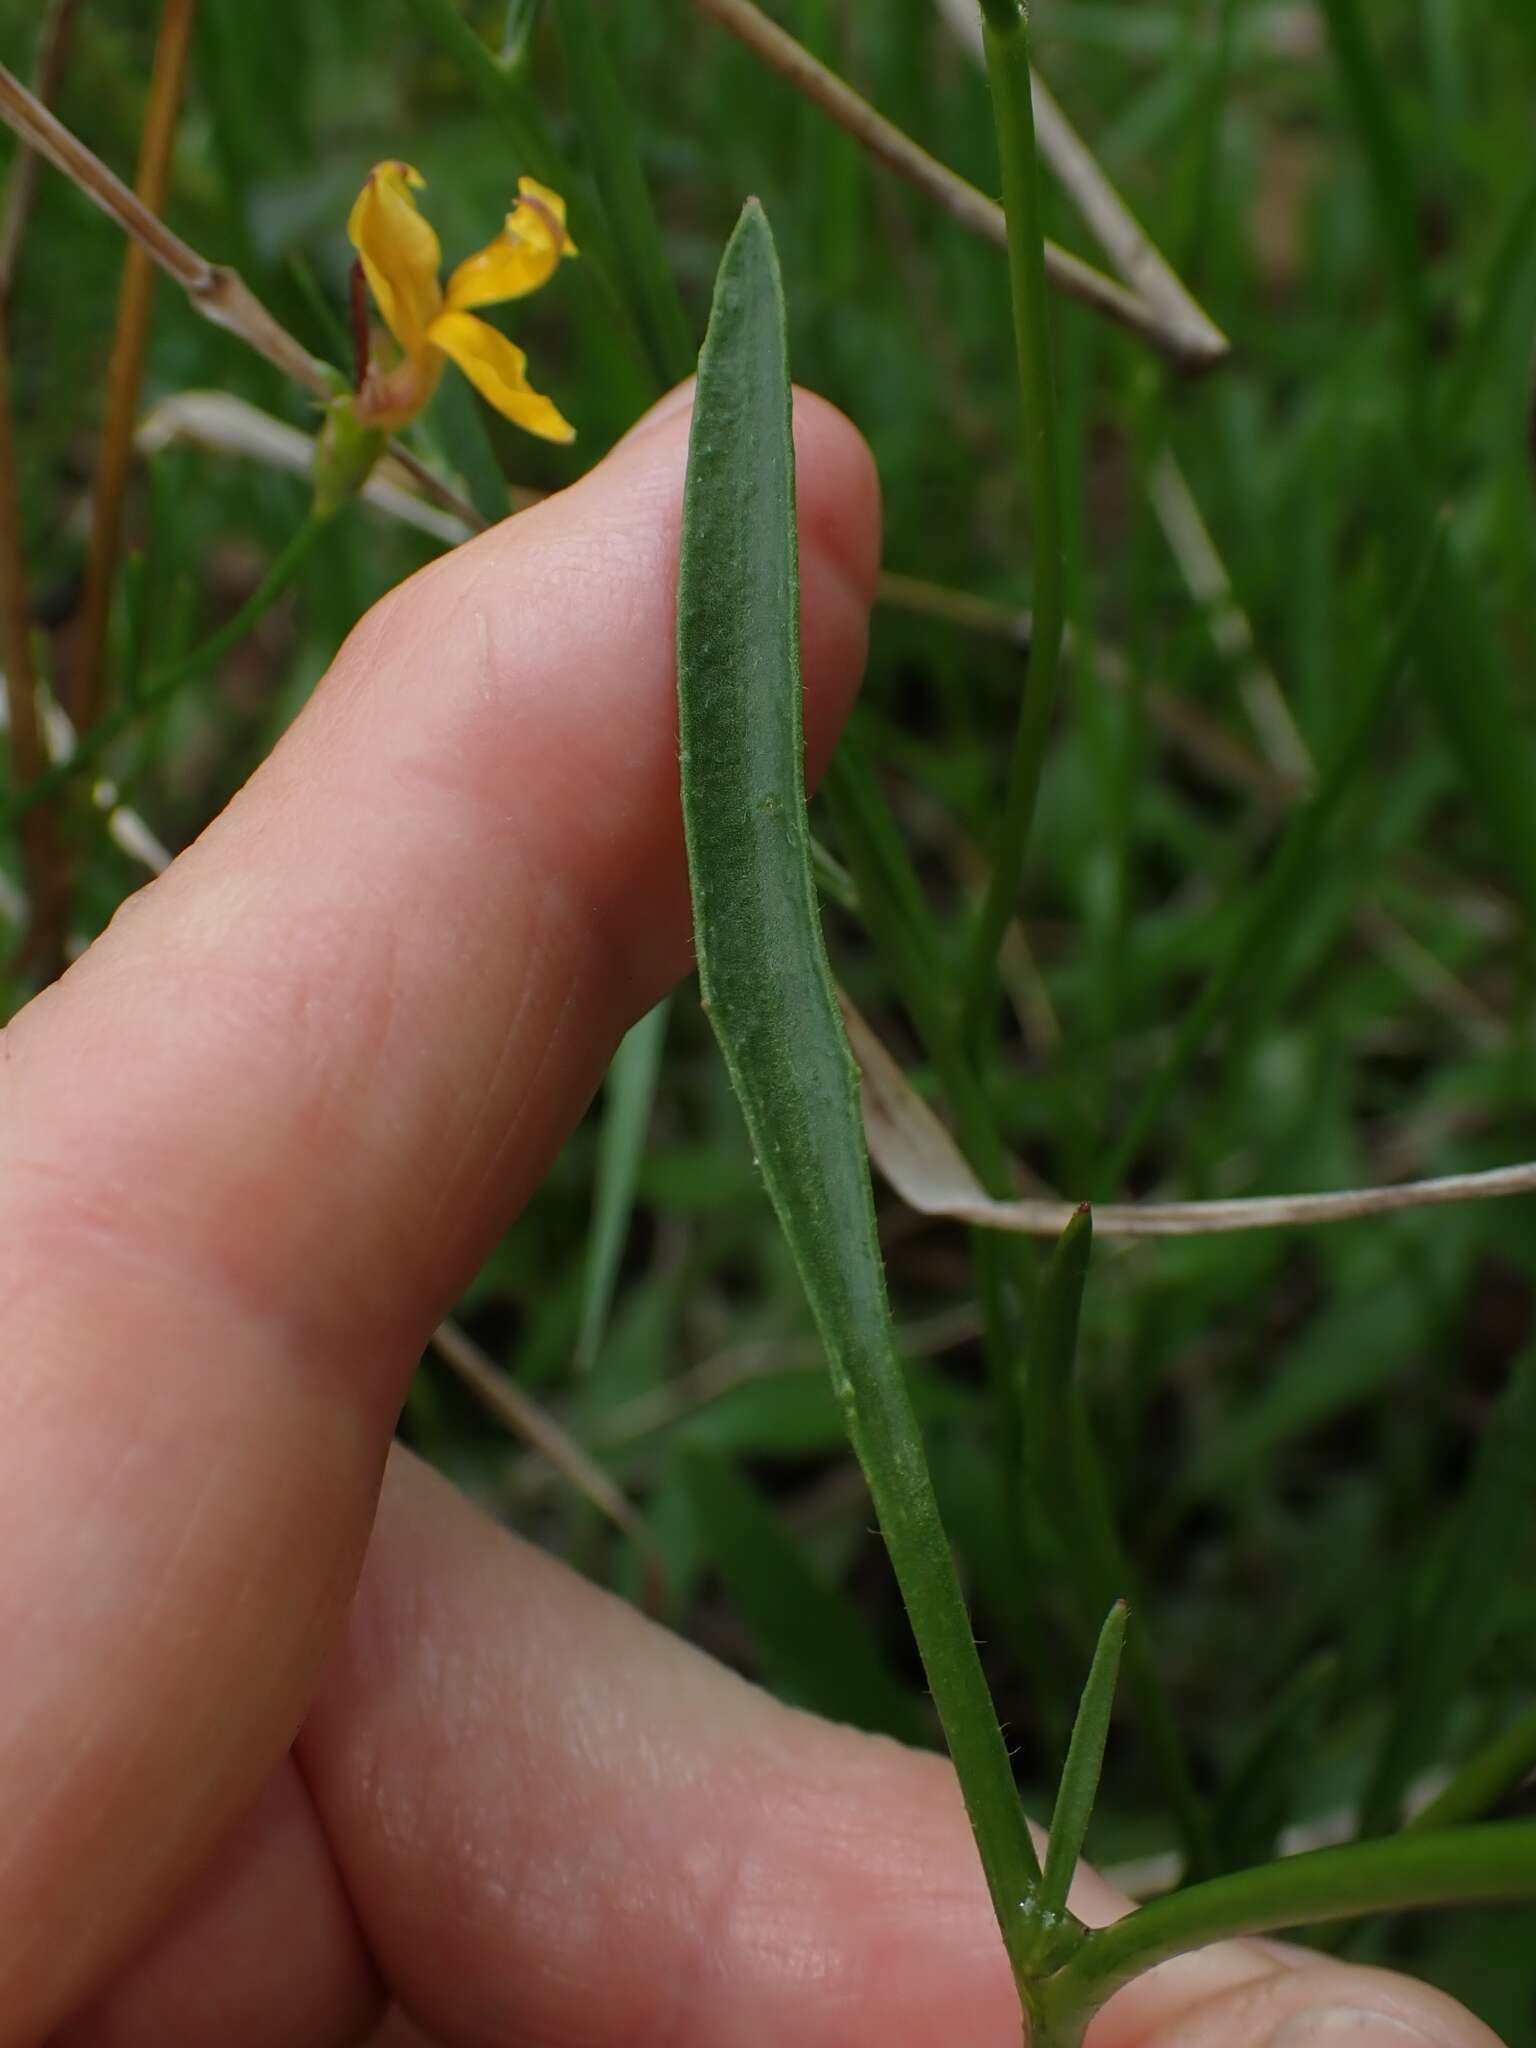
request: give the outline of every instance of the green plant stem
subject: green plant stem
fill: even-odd
[[[0,824],[11,823],[88,769],[137,718],[158,708],[230,652],[254,628],[293,581],[330,519],[312,511],[293,533],[248,601],[215,634],[146,681],[131,701],[122,702],[79,738],[72,752],[26,788],[16,791],[0,811]]]
[[[1035,146],[1027,29],[1017,0],[988,0],[984,35],[1007,219],[1012,312],[1019,371],[1024,469],[1034,560],[1033,633],[1000,826],[992,852],[991,872],[972,939],[962,988],[968,1036],[981,1022],[993,990],[997,951],[1016,905],[1033,820],[1056,691],[1065,614],[1065,563],[1038,170]]]
[[[1214,1942],[1364,1914],[1450,1904],[1536,1898],[1536,1821],[1419,1834],[1308,1853],[1190,1887],[1147,1904],[1113,1925],[1093,1932],[1063,1969],[1037,1990],[1045,2024],[1033,2048],[1079,2048],[1090,2019],[1117,1989],[1164,1961]]]
[[[694,369],[696,345],[670,270],[640,157],[629,104],[622,90],[590,0],[557,0],[555,14],[580,131],[613,239],[618,268],[657,383],[663,390],[685,379]]]
[[[790,397],[782,291],[772,238],[760,206],[749,203],[722,261],[695,402],[684,512],[678,604],[678,667],[683,801],[702,989],[763,1174],[821,1334],[847,1428],[867,1481],[970,1815],[990,1895],[1023,1992],[1022,1903],[1041,1876],[938,1510],[922,1440],[891,1330],[852,1060],[836,1001],[817,913],[805,813]]]
[[[1067,1225],[1041,1278],[1025,1363],[1022,1394],[1027,1495],[1048,1516],[1068,1566],[1078,1614],[1089,1627],[1111,1602],[1140,1600],[1135,1575],[1120,1537],[1107,1478],[1075,1372],[1080,1311],[1092,1247],[1092,1212],[1085,1204]],[[1191,1872],[1204,1876],[1216,1868],[1208,1816],[1197,1790],[1175,1711],[1140,1624],[1131,1629],[1126,1648],[1128,1675],[1141,1736],[1155,1755]]]

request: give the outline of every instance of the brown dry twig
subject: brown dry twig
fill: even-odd
[[[944,1126],[911,1086],[895,1059],[845,996],[842,1012],[862,1075],[864,1119],[871,1158],[900,1199],[920,1213],[1021,1234],[1057,1237],[1077,1212],[1073,1202],[1045,1199],[1000,1200],[987,1196]],[[1106,1237],[1137,1238],[1187,1236],[1320,1224],[1480,1199],[1536,1194],[1536,1162],[1525,1162],[1489,1171],[1317,1194],[1187,1202],[1094,1205],[1095,1233]]]
[[[972,232],[1007,250],[1007,228],[1003,207],[919,146],[750,0],[696,0],[701,9],[738,38],[763,61],[855,138],[870,154],[918,187]],[[1198,327],[1170,319],[1167,312],[1052,242],[1045,243],[1046,276],[1059,289],[1140,336],[1186,369],[1206,369],[1229,352],[1225,338],[1201,315]]]
[[[1033,117],[1039,151],[1079,211],[1122,280],[1155,312],[1170,336],[1179,338],[1180,360],[1192,367],[1213,365],[1230,353],[1230,343],[1194,298],[1138,222],[1043,80],[1031,71]],[[984,63],[981,17],[975,0],[939,0],[940,12],[972,55]]]
[[[647,1607],[652,1613],[663,1611],[667,1597],[667,1572],[661,1553],[632,1502],[562,1425],[500,1370],[459,1325],[447,1320],[434,1333],[431,1346],[481,1404],[507,1428],[534,1449],[635,1545],[647,1573]]]

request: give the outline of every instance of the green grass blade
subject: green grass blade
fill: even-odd
[[[1375,49],[1360,0],[1321,0],[1349,113],[1365,154],[1383,251],[1402,331],[1405,362],[1420,402],[1408,408],[1422,429],[1428,425],[1427,409],[1422,405],[1425,369],[1430,345],[1430,310],[1418,224],[1418,199],[1410,152],[1398,119],[1393,82]]]
[[[1339,1657],[1324,1651],[1302,1663],[1288,1678],[1259,1717],[1215,1803],[1212,1826],[1222,1870],[1238,1870],[1278,1853],[1280,1836],[1292,1812],[1299,1777],[1316,1748],[1326,1709],[1338,1685]]]
[[[502,62],[476,32],[452,0],[404,0],[421,29],[457,67],[468,88],[505,132],[516,158],[514,173],[528,172],[560,192],[567,202],[571,231],[582,257],[570,286],[578,301],[588,294],[597,304],[590,309],[616,324],[642,358],[647,354],[620,281],[617,256],[601,207],[558,144],[531,91],[521,67]]]
[[[1100,1635],[1074,1724],[1053,1812],[1047,1853],[1035,1917],[1043,1933],[1052,1933],[1065,1918],[1071,1880],[1081,1857],[1101,1775],[1126,1633],[1128,1609],[1122,1600],[1111,1608]]]
[[[1362,1809],[1362,1833],[1379,1834],[1394,1826],[1409,1779],[1429,1761],[1478,1656],[1485,1650],[1507,1600],[1509,1563],[1528,1542],[1536,1483],[1536,1351],[1524,1353],[1486,1429],[1464,1499],[1454,1517],[1450,1542],[1429,1607],[1413,1619],[1409,1659],[1398,1689],[1398,1701]]]
[[[656,380],[665,389],[693,373],[695,343],[669,267],[638,149],[628,96],[622,90],[590,0],[558,0],[555,9],[575,115],[606,216],[620,274]]]
[[[1437,1796],[1405,1825],[1405,1831],[1428,1831],[1456,1827],[1486,1817],[1536,1770],[1536,1708],[1532,1708],[1478,1753],[1462,1764]]]
[[[1136,1579],[1117,1530],[1107,1477],[1074,1376],[1081,1305],[1092,1245],[1092,1216],[1086,1204],[1067,1226],[1042,1276],[1026,1357],[1024,1388],[1024,1472],[1031,1502],[1047,1516],[1070,1573],[1076,1608],[1090,1628],[1109,1603],[1137,1597]],[[1157,1762],[1191,1869],[1201,1873],[1215,1866],[1209,1830],[1172,1705],[1140,1627],[1128,1637],[1129,1677],[1141,1731]]]
[[[1234,995],[1248,984],[1247,1002],[1254,1003],[1253,980],[1279,949],[1279,935],[1305,903],[1304,879],[1336,815],[1369,764],[1369,750],[1399,675],[1419,648],[1421,619],[1432,612],[1431,593],[1444,552],[1444,524],[1432,521],[1426,545],[1424,524],[1415,524],[1413,549],[1403,548],[1408,564],[1402,606],[1382,654],[1357,687],[1338,742],[1310,801],[1294,815],[1265,870],[1248,891],[1242,915],[1222,956],[1210,967],[1199,997],[1185,1014],[1168,1055],[1147,1086],[1116,1147],[1098,1177],[1099,1186],[1110,1192],[1119,1184]]]
[[[671,1002],[664,1000],[627,1032],[607,1071],[595,1177],[593,1213],[583,1285],[582,1314],[576,1355],[578,1367],[589,1371],[598,1356],[607,1323],[628,1228],[655,1097]]]
[[[914,1698],[894,1673],[860,1608],[822,1575],[780,1519],[727,1457],[695,1447],[680,1454],[679,1468],[707,1558],[720,1575],[753,1640],[766,1677],[780,1695],[812,1712],[914,1745],[923,1742],[922,1718]]]
[[[686,486],[678,612],[678,657],[683,799],[702,990],[768,1187],[826,1348],[836,1391],[867,1479],[960,1780],[1004,1939],[1016,1957],[1020,1903],[1040,1876],[936,1504],[918,1427],[895,1352],[857,1100],[856,1071],[837,1007],[817,912],[805,812],[791,411],[782,290],[772,237],[760,206],[749,203],[723,257],[700,370]]]
[[[992,868],[970,946],[963,995],[970,1035],[982,1022],[994,992],[997,951],[1016,904],[1037,801],[1056,690],[1065,617],[1065,559],[1039,177],[1035,142],[1027,28],[1019,0],[987,0],[984,40],[1002,178],[1023,437],[1023,464],[1030,520],[1034,575],[1033,624],[1028,669],[1019,711],[999,829],[992,850]]]
[[[1520,897],[1529,923],[1536,928],[1536,750],[1503,649],[1489,627],[1488,612],[1453,539],[1435,558],[1423,612],[1421,666],[1427,694],[1464,775],[1469,800],[1476,807]],[[1431,507],[1423,478],[1405,449],[1389,456],[1383,526],[1397,576],[1405,578]]]

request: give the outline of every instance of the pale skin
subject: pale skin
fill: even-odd
[[[5,1036],[0,1071],[0,2048],[346,2048],[365,2042],[462,2048],[912,2048],[1018,2042],[1016,2006],[953,1780],[945,1763],[791,1712],[496,1526],[389,1440],[424,1339],[530,1192],[588,1100],[623,1029],[689,968],[688,911],[677,794],[671,631],[687,398],[680,393],[577,487],[461,549],[390,596],[361,623],[289,737],[222,817]],[[1435,1992],[1401,1979],[1243,1942],[1164,1967],[1102,2015],[1091,2048],[1257,2048],[1274,2038],[1346,2048],[1490,2048],[1494,2036]],[[871,461],[840,414],[798,401],[808,745],[815,774],[857,688],[879,540]],[[1109,1918],[1124,1902],[1085,1872],[1079,1910]]]

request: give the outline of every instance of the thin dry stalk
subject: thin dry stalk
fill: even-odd
[[[231,393],[218,390],[186,390],[161,399],[139,422],[134,439],[139,452],[147,458],[175,444],[222,456],[248,459],[301,476],[311,473],[316,445],[312,436]],[[484,527],[428,501],[410,486],[416,479],[389,453],[381,461],[358,494],[362,502],[452,547]],[[543,494],[530,488],[508,485],[509,502],[518,511],[538,501]]]
[[[1031,73],[1033,115],[1038,149],[1100,244],[1118,275],[1158,314],[1170,334],[1180,335],[1185,360],[1213,365],[1230,353],[1230,344],[1188,290],[1138,222],[1038,73]],[[970,52],[984,63],[981,17],[974,0],[939,0],[939,10]]]
[[[1072,1202],[1037,1198],[999,1200],[986,1195],[945,1127],[915,1091],[893,1056],[845,996],[841,997],[844,1019],[861,1073],[865,1125],[871,1159],[899,1198],[918,1213],[1021,1234],[1058,1237],[1077,1211]],[[1536,1195],[1536,1161],[1486,1171],[1318,1194],[1185,1202],[1094,1205],[1095,1234],[1123,1238],[1178,1237],[1321,1224],[1474,1200]]]
[[[75,726],[83,733],[94,723],[102,707],[107,634],[121,543],[124,504],[133,460],[133,440],[152,306],[156,270],[144,247],[132,240],[126,248],[108,376],[106,403],[96,475],[91,539],[87,561],[79,650],[70,696]],[[197,11],[197,0],[164,0],[135,182],[135,195],[152,214],[163,211],[187,63]]]
[[[634,1544],[645,1565],[648,1583],[647,1606],[658,1613],[666,1604],[667,1574],[661,1554],[632,1503],[563,1426],[519,1388],[456,1323],[447,1320],[433,1334],[432,1347],[472,1393],[508,1430],[535,1449]]]
[[[174,233],[6,68],[0,65],[0,118],[28,145],[54,165],[140,245],[156,265],[179,284],[198,313],[235,336],[314,395],[324,400],[335,394],[335,374],[283,327],[231,267],[212,264]],[[479,531],[486,524],[459,495],[434,475],[410,451],[392,443],[392,454],[428,497]]]
[[[9,301],[33,203],[40,162],[35,150],[24,146],[18,149],[7,185],[3,213],[0,217],[0,310]],[[42,103],[49,104],[56,100],[67,65],[72,29],[80,0],[48,0],[39,28],[34,90]]]
[[[1313,762],[1275,674],[1259,655],[1251,622],[1237,599],[1230,576],[1177,458],[1165,447],[1153,465],[1147,485],[1153,509],[1191,595],[1206,613],[1210,637],[1218,652],[1237,668],[1239,691],[1257,733],[1278,773],[1305,788],[1313,779]]]
[[[317,396],[328,397],[333,387],[327,369],[279,324],[231,268],[211,264],[179,237],[5,67],[0,65],[0,118],[101,208],[186,292],[199,314],[231,332]]]
[[[11,397],[7,322],[0,311],[0,616],[6,655],[6,683],[12,779],[18,788],[24,788],[46,771],[47,761],[31,635],[31,616],[21,532],[21,513]],[[23,827],[23,856],[32,913],[24,950],[29,967],[44,983],[57,977],[64,964],[68,906],[68,876],[54,815],[41,803],[30,812]]]
[[[1004,210],[994,200],[934,158],[749,0],[696,0],[702,10],[735,35],[763,61],[855,138],[870,154],[918,187],[968,230],[1006,250],[1007,232]],[[1184,369],[1204,369],[1226,352],[1225,341],[1213,356],[1207,338],[1170,325],[1158,308],[1056,244],[1045,243],[1046,274],[1054,286],[1145,339]]]

